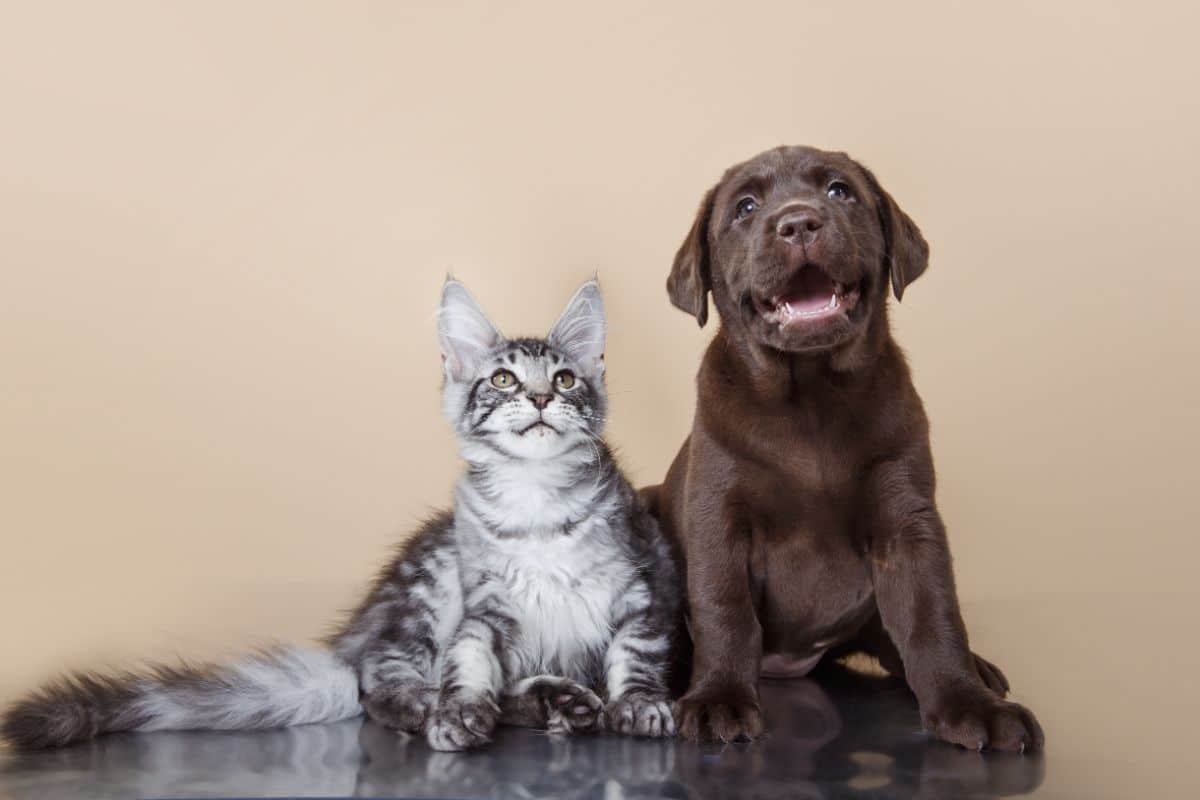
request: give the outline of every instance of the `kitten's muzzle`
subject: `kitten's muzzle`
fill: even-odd
[[[556,434],[560,433],[559,431],[539,416],[539,418],[531,424],[517,431],[518,435],[523,436],[542,427]]]

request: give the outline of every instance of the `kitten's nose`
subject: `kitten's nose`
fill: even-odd
[[[530,393],[526,395],[539,411],[545,409],[553,398],[553,393]]]

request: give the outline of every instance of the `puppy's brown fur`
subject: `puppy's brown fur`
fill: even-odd
[[[759,673],[802,674],[818,661],[848,650],[865,650],[907,681],[917,698],[925,725],[940,738],[968,747],[1015,750],[1042,746],[1043,734],[1031,711],[1003,699],[1009,686],[999,669],[971,653],[956,597],[946,533],[936,507],[927,419],[903,356],[889,332],[886,301],[889,290],[898,298],[926,268],[929,250],[918,228],[865,168],[843,154],[791,146],[772,150],[731,168],[705,197],[667,282],[671,302],[705,324],[710,293],[722,323],[701,364],[694,426],[661,487],[648,488],[645,495],[686,559],[688,605],[694,652],[690,685],[676,707],[679,728],[687,738],[727,740],[758,737],[763,727],[757,687]]]

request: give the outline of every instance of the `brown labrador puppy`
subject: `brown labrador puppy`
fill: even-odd
[[[732,167],[704,198],[691,231],[678,252],[667,285],[671,302],[705,325],[710,292],[722,324],[701,362],[694,426],[661,487],[646,489],[647,499],[686,559],[689,620],[694,646],[691,680],[675,711],[681,734],[691,739],[756,738],[762,731],[758,677],[804,675],[822,659],[853,650],[866,651],[907,682],[918,700],[924,724],[940,738],[968,747],[1021,750],[1043,746],[1043,732],[1030,710],[1003,699],[1009,687],[1000,670],[971,652],[958,606],[946,533],[937,509],[927,419],[902,353],[890,334],[886,301],[889,288],[897,299],[927,267],[928,247],[917,227],[866,169],[845,155],[803,147],[782,147]]]

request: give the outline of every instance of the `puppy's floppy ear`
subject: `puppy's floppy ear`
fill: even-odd
[[[708,233],[717,187],[713,186],[704,197],[690,231],[676,253],[672,269],[667,281],[667,288],[670,300],[674,306],[694,316],[701,327],[705,325],[708,314],[707,295],[711,288],[711,280]]]
[[[929,247],[915,222],[901,210],[890,194],[883,189],[870,171],[864,169],[877,199],[879,217],[885,240],[885,257],[888,266],[893,293],[897,301],[901,300],[907,286],[923,274],[928,265]]]

